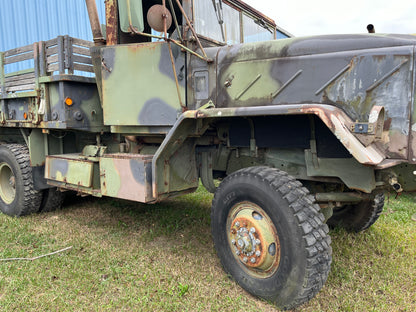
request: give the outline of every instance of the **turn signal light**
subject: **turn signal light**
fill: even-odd
[[[65,104],[69,106],[73,105],[73,100],[71,98],[67,97],[65,100]]]

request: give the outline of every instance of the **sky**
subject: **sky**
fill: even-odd
[[[367,33],[366,27],[369,23],[373,24],[377,33],[393,33],[416,34],[416,0],[304,0],[242,0],[274,20],[276,24],[292,34],[296,36],[305,36],[327,34]]]

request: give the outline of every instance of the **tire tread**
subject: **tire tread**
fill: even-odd
[[[244,176],[257,176],[266,182],[288,202],[293,214],[296,218],[299,226],[303,234],[303,239],[305,243],[307,256],[307,264],[305,276],[301,291],[291,301],[281,308],[288,309],[294,308],[308,301],[316,295],[326,282],[330,269],[332,258],[331,238],[328,234],[329,230],[327,225],[323,223],[325,219],[313,197],[305,187],[297,180],[285,172],[274,168],[263,166],[256,166],[242,169],[227,177],[230,184],[235,177]],[[214,208],[219,199],[214,195],[213,204]],[[213,211],[210,218],[214,218]],[[221,189],[222,184],[218,187]]]
[[[385,197],[383,193],[375,194],[373,199],[368,201],[363,201],[357,204],[352,205],[348,205],[345,207],[338,213],[334,211],[333,215],[327,222],[330,227],[334,228],[338,226],[343,228],[348,231],[357,233],[366,230],[376,222],[380,216],[383,210]]]
[[[38,212],[42,198],[42,192],[38,191],[34,189],[32,171],[30,164],[30,160],[29,151],[26,145],[19,144],[3,144],[13,154],[18,165],[21,171],[23,182],[24,187],[23,194],[23,205],[20,210],[17,216],[21,216],[28,215],[33,213]],[[18,196],[18,194],[15,195]]]

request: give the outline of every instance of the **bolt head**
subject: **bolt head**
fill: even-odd
[[[250,230],[251,233],[255,233],[256,231],[257,230],[253,227],[251,227]]]
[[[247,263],[248,259],[247,257],[244,257],[243,260],[244,263]]]
[[[255,253],[256,256],[259,257],[260,257],[261,253],[258,249]]]
[[[256,259],[255,258],[251,258],[250,261],[250,262],[254,264],[256,261]]]
[[[261,241],[258,239],[256,239],[255,243],[257,244],[255,245],[260,245]]]
[[[237,221],[235,224],[236,227],[240,227],[240,223]]]
[[[236,250],[235,252],[238,257],[240,254],[241,254],[239,250]]]
[[[238,246],[241,248],[245,247],[244,246],[244,243],[242,239],[239,239],[237,242]]]
[[[232,239],[231,242],[234,246],[236,243],[235,239]]]

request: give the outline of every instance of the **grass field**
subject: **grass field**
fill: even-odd
[[[213,247],[210,231],[210,203],[213,196],[199,188],[197,193],[174,199],[158,205],[145,205],[107,198],[103,199],[71,197],[60,211],[17,218],[0,215],[0,258],[34,257],[72,246],[70,250],[31,261],[0,261],[0,311],[275,311],[273,306],[249,295],[228,278],[222,269]],[[327,283],[318,295],[297,311],[416,311],[416,222],[411,220],[416,211],[416,196],[401,196],[395,200],[393,195],[389,198],[381,219],[365,233],[350,234],[340,230],[332,231],[333,263]]]

